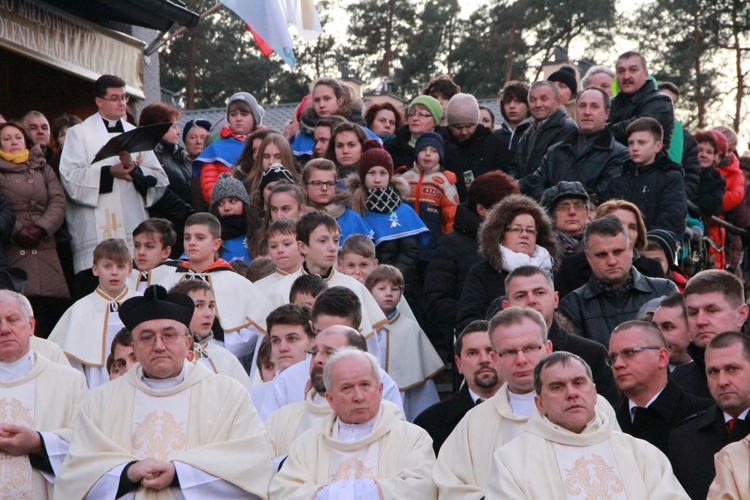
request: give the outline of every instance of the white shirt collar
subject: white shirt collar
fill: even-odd
[[[0,381],[5,382],[19,379],[27,375],[32,369],[34,360],[33,355],[33,351],[30,349],[28,353],[17,360],[12,362],[0,362]]]
[[[336,421],[338,426],[337,439],[338,441],[347,442],[359,441],[370,434],[382,413],[382,408],[373,419],[359,424],[348,424],[343,422],[337,417]]]
[[[631,419],[631,423],[634,419],[635,413],[635,409],[639,406],[631,400],[629,399],[628,398],[629,411]],[[647,408],[656,400],[663,391],[663,387],[645,406]]]
[[[477,394],[469,388],[468,389],[469,393],[471,398],[475,405],[477,404],[477,400],[481,398],[481,399],[485,400],[488,398],[483,398]]]
[[[741,413],[738,417],[735,417],[739,420],[745,420],[747,416],[750,411],[750,408],[747,408],[746,410]],[[723,412],[724,418],[726,423],[727,422],[732,419],[735,418],[728,414],[729,413]]]

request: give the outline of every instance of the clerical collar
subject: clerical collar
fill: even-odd
[[[186,372],[187,363],[184,363],[181,372],[175,377],[164,379],[157,379],[147,378],[144,372],[142,372],[141,377],[142,382],[150,388],[157,390],[168,390],[175,387],[184,381]]]
[[[750,411],[750,408],[746,408],[737,418],[736,416],[737,420],[746,420],[747,416]],[[736,417],[733,417],[724,411],[723,414],[725,422],[730,422],[728,421]]]
[[[508,390],[508,400],[513,414],[521,416],[529,417],[535,407],[534,398],[536,394],[533,390],[526,394],[516,394]]]
[[[312,403],[316,405],[322,406],[325,405],[329,405],[328,401],[325,396],[320,394],[316,392],[313,396],[312,399]]]
[[[334,270],[333,267],[329,268],[324,274],[313,273],[309,271],[306,265],[307,264],[303,262],[302,267],[303,274],[313,275],[320,276],[324,281],[329,279],[332,275]]]
[[[0,362],[0,381],[5,382],[19,379],[27,375],[31,370],[33,366],[33,351],[29,350],[28,353],[17,360],[12,362]]]
[[[635,408],[640,407],[630,399],[628,399],[629,413],[630,411],[631,421],[634,421],[635,413]],[[648,408],[659,396],[663,392],[664,388],[662,390],[658,391],[651,399],[643,408]]]
[[[124,133],[124,129],[122,124],[121,119],[114,120],[110,120],[102,116],[102,119],[106,128],[108,133]]]
[[[360,440],[369,435],[373,430],[382,413],[382,408],[373,419],[360,424],[348,424],[343,422],[337,417],[336,421],[338,426],[337,440],[344,442],[351,442]]]

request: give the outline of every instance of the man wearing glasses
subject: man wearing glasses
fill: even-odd
[[[678,385],[668,377],[669,352],[666,340],[662,333],[651,323],[640,321],[628,321],[615,328],[610,339],[608,359],[617,385],[624,397],[616,407],[617,419],[622,431],[649,442],[666,454],[669,441],[669,432],[686,418],[709,407],[713,402],[708,399],[703,399],[684,393]]]
[[[132,231],[147,218],[146,208],[154,204],[163,194],[168,183],[167,176],[152,151],[134,154],[124,151],[119,154],[119,158],[108,158],[92,164],[93,157],[111,138],[134,128],[126,119],[128,97],[125,88],[125,82],[117,76],[103,75],[94,84],[95,103],[99,111],[80,124],[70,128],[66,136],[66,144],[60,162],[60,178],[69,200],[66,206],[66,219],[72,240],[75,277],[74,299],[82,297],[92,291],[96,286],[91,270],[94,249],[99,242],[111,238],[125,239],[132,250],[133,243]]]
[[[270,457],[264,429],[246,389],[237,381],[213,374],[202,363],[190,363],[186,358],[191,345],[189,327],[194,307],[192,299],[185,294],[167,294],[163,287],[151,286],[143,296],[126,300],[119,309],[120,318],[132,334],[134,351],[138,363],[124,375],[93,393],[82,409],[71,442],[70,454],[55,485],[62,498],[118,498],[133,492],[138,497],[176,496],[182,498],[265,498],[271,477]]]

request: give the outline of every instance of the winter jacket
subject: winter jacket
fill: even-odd
[[[609,339],[614,328],[625,321],[636,319],[639,309],[650,300],[664,295],[668,296],[678,291],[675,284],[667,279],[646,277],[631,267],[632,287],[628,293],[614,297],[610,294],[602,291],[593,276],[583,287],[577,289],[563,298],[560,302],[559,312],[571,321],[572,332],[601,343],[605,346],[609,346]]]
[[[463,285],[473,265],[483,261],[478,252],[477,234],[481,221],[480,217],[463,203],[457,206],[453,232],[444,235],[439,239],[426,273],[423,289],[423,304],[427,316],[433,319],[433,323],[439,331],[440,341],[444,342],[447,352],[451,351]]]
[[[514,154],[518,144],[524,133],[534,119],[530,117],[518,124],[515,130],[511,129],[509,125],[503,120],[500,123],[500,128],[494,131],[493,135],[499,139],[501,143],[499,153],[499,157],[498,161],[502,170],[510,175],[510,167],[514,159]]]
[[[416,166],[400,176],[408,182],[412,191],[404,198],[406,203],[413,208],[430,231],[430,239],[428,245],[423,248],[420,256],[420,260],[430,260],[439,239],[442,235],[453,230],[454,219],[459,200],[455,185],[456,181],[454,172],[441,172],[438,165],[435,172],[424,172]]]
[[[687,209],[682,170],[680,165],[670,160],[663,154],[659,154],[651,165],[638,166],[630,160],[625,163],[622,173],[611,181],[607,199],[618,198],[632,202],[641,210],[647,230],[660,229],[668,230],[678,236],[684,232]]]
[[[698,146],[697,142],[687,129],[683,129],[683,146],[681,163],[684,171],[684,182],[687,199],[692,199],[698,189],[701,168],[698,156]]]
[[[154,149],[154,153],[162,165],[169,180],[168,190],[172,191],[187,204],[192,204],[191,184],[192,180],[192,167],[186,156],[187,154],[184,148],[178,145],[162,140]]]
[[[673,102],[669,96],[659,91],[655,80],[649,77],[641,88],[629,96],[621,92],[611,100],[611,111],[607,124],[615,139],[622,144],[627,146],[627,128],[636,118],[649,117],[656,119],[662,126],[664,132],[663,145],[663,151],[669,151],[670,144],[675,125]]]
[[[744,196],[745,186],[744,175],[739,167],[739,159],[733,153],[728,161],[726,159],[716,167],[726,181],[726,185],[722,208],[725,213],[730,211],[739,205]]]
[[[445,165],[446,170],[453,172],[458,180],[457,185],[461,183],[463,191],[465,191],[465,172],[472,172],[474,178],[491,171],[502,169],[503,142],[493,135],[491,131],[482,125],[478,125],[473,135],[467,140],[460,142],[450,133],[448,133],[448,142],[454,146],[457,156],[450,162],[446,160]],[[459,195],[464,202],[466,193],[459,190]]]
[[[519,180],[535,171],[541,164],[544,156],[552,145],[569,139],[578,129],[576,124],[561,107],[538,128],[535,120],[524,133],[515,152],[513,163],[510,168],[510,174]]]
[[[16,218],[16,215],[8,201],[0,189],[0,269],[7,267],[8,263],[5,247],[10,243],[13,230]]]
[[[212,190],[221,173],[231,173],[234,165],[244,149],[244,136],[235,135],[227,125],[221,129],[220,139],[210,144],[192,164],[193,176],[200,179],[201,192],[206,202],[210,205]]]
[[[699,181],[695,194],[689,200],[698,207],[701,213],[692,215],[698,216],[701,215],[708,217],[721,214],[726,184],[725,179],[714,166],[701,168],[700,172]]]
[[[44,155],[38,145],[30,149],[30,156],[26,163],[16,164],[0,159],[0,188],[16,216],[11,242],[6,245],[7,258],[10,266],[23,269],[29,276],[23,293],[27,296],[37,296],[67,298],[69,293],[57,253],[54,235],[64,221],[66,197],[61,184],[51,168],[46,164]],[[36,226],[42,229],[44,234],[35,245],[28,245],[17,240],[20,231],[31,226]]]
[[[609,184],[612,178],[620,173],[623,165],[629,157],[628,149],[615,141],[614,137],[607,129],[603,129],[594,140],[592,144],[582,147],[579,143],[580,132],[576,130],[566,141],[553,145],[542,159],[541,164],[533,173],[525,177],[521,182],[522,192],[539,200],[546,189],[556,185],[561,181],[578,181],[583,184],[590,196],[594,197],[595,201],[603,200]]]

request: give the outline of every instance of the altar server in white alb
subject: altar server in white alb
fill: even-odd
[[[382,385],[380,381],[380,369],[374,356],[357,349],[344,348],[332,356],[326,365],[323,376],[326,387],[326,397],[333,411],[320,427],[308,430],[292,443],[289,456],[272,482],[269,494],[270,499],[344,499],[373,500],[397,498],[431,499],[436,497],[437,491],[431,479],[431,473],[435,458],[431,439],[424,429],[402,420],[393,406],[382,404]]]
[[[123,323],[118,315],[118,308],[126,300],[141,294],[131,291],[125,284],[132,267],[132,259],[128,248],[124,240],[116,239],[109,239],[98,244],[94,252],[93,272],[100,282],[96,290],[76,302],[66,311],[49,336],[49,340],[59,345],[65,353],[71,365],[85,374],[89,389],[93,389],[109,381],[109,374],[106,367],[106,358],[115,335],[122,329]]]
[[[124,375],[92,392],[88,402],[84,404],[77,420],[69,452],[55,487],[58,498],[114,499],[132,493],[138,498],[266,498],[271,475],[271,456],[264,429],[244,387],[230,378],[211,373],[202,363],[190,363],[186,358],[191,342],[188,329],[194,310],[193,300],[183,294],[167,294],[161,286],[147,288],[144,296],[130,299],[120,307],[121,319],[132,333],[134,350],[138,363]]]
[[[137,153],[121,152],[119,157],[111,157],[92,163],[97,152],[112,138],[135,127],[126,121],[128,97],[123,79],[113,75],[103,75],[94,84],[95,101],[98,112],[67,131],[65,145],[60,162],[60,179],[68,197],[66,209],[66,221],[71,234],[75,273],[81,273],[91,269],[94,249],[99,242],[111,238],[125,239],[132,250],[133,244],[132,231],[147,218],[146,209],[160,199],[168,184],[168,178],[156,157],[152,151]]]
[[[87,392],[84,375],[74,369],[50,361],[30,348],[35,322],[31,306],[25,296],[3,289],[0,293],[0,498],[17,499],[51,499],[56,477],[66,456],[74,419]]]
[[[614,418],[596,408],[596,391],[590,368],[583,359],[569,352],[559,351],[547,356],[534,368],[535,402],[537,411],[533,412],[522,435],[499,449],[494,456],[486,499],[571,498],[650,499],[688,499],[688,496],[674,475],[670,464],[665,455],[651,444],[616,430]]]

